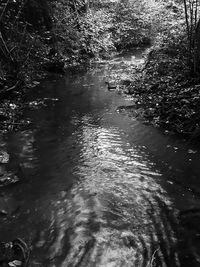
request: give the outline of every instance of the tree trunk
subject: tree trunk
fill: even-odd
[[[197,24],[196,30],[195,33],[195,42],[194,57],[194,73],[199,73],[200,71],[200,19]]]

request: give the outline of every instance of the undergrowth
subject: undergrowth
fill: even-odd
[[[130,77],[132,81],[130,85],[125,88],[125,92],[132,95],[135,101],[135,105],[133,108],[133,115],[136,108],[138,111],[138,117],[144,121],[153,124],[154,126],[163,128],[166,133],[175,133],[192,138],[198,138],[200,135],[200,112],[198,107],[200,103],[200,76],[192,77],[188,63],[187,37],[184,23],[184,19],[182,11],[182,7],[173,2],[170,6],[168,2],[162,10],[164,17],[160,29],[155,39],[154,44],[148,52],[145,65],[140,67],[136,73],[129,73]]]

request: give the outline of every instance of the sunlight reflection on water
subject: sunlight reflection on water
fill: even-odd
[[[70,248],[66,259],[62,262],[62,266],[133,266],[140,266],[147,265],[155,249],[159,249],[159,235],[162,235],[165,240],[166,251],[158,250],[158,260],[165,262],[163,254],[169,251],[169,246],[177,244],[171,224],[162,219],[166,215],[162,209],[162,205],[166,206],[170,213],[171,203],[165,191],[160,185],[158,180],[162,176],[159,172],[152,168],[151,162],[145,159],[145,154],[136,147],[127,142],[123,131],[116,127],[103,128],[103,125],[96,125],[88,124],[89,117],[84,117],[80,127],[76,134],[76,140],[83,145],[80,151],[78,166],[76,166],[75,175],[79,177],[77,184],[72,188],[70,196],[68,199],[68,209],[66,213],[72,220],[71,231],[69,237]],[[57,214],[57,228],[61,223],[63,217]],[[62,236],[69,226],[65,225],[60,234]],[[170,261],[175,262],[175,253],[172,253]],[[62,246],[57,244],[57,247]],[[179,266],[178,261],[176,266]]]

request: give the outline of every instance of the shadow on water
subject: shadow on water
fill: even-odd
[[[23,177],[21,183],[2,189],[19,203],[19,209],[14,215],[0,218],[1,223],[0,234],[2,240],[7,241],[19,236],[28,242],[32,247],[30,266],[82,267],[105,266],[112,267],[128,266],[145,267],[149,266],[187,267],[200,266],[200,232],[199,225],[200,219],[199,200],[200,184],[197,178],[199,174],[199,149],[175,138],[164,135],[158,130],[116,112],[118,106],[131,105],[133,100],[107,91],[105,80],[116,64],[118,65],[121,61],[136,64],[144,59],[140,53],[132,56],[125,55],[103,64],[96,64],[88,70],[62,78],[52,77],[42,83],[27,100],[27,106],[23,116],[31,121],[32,125],[29,129],[6,135],[1,137],[1,148],[11,155],[15,164],[20,166]]]

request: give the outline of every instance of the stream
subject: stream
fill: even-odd
[[[132,98],[108,90],[105,81],[112,71],[123,72],[123,66],[139,64],[144,61],[143,53],[139,50],[131,54],[123,54],[109,61],[99,62],[74,73],[70,72],[64,77],[54,75],[50,76],[34,89],[27,99],[28,104],[21,118],[32,122],[28,128],[0,136],[0,149],[8,154],[10,159],[6,166],[7,173],[16,173],[20,180],[18,183],[1,188],[0,195],[6,195],[13,204],[6,216],[0,216],[0,239],[6,242],[19,236],[31,246],[30,267],[128,267],[175,266],[192,267],[200,266],[200,147],[196,144],[191,144],[174,136],[166,135],[161,130],[145,124],[126,114],[117,111],[119,106],[130,106],[133,102]]]

